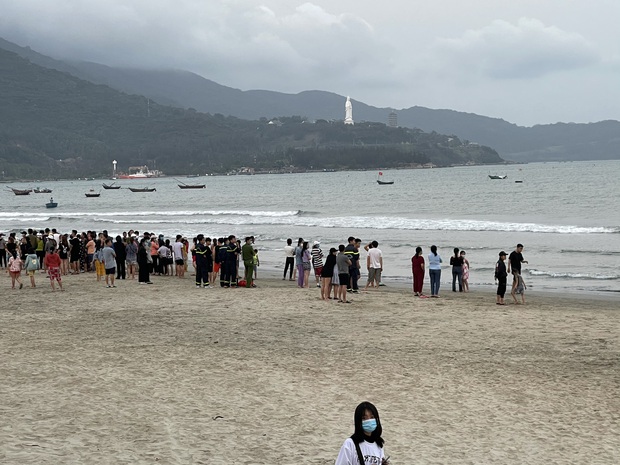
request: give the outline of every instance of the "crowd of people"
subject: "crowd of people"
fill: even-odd
[[[247,235],[242,246],[235,235],[211,239],[201,234],[190,240],[179,234],[173,240],[152,233],[129,230],[112,238],[106,230],[78,232],[77,229],[63,235],[55,229],[21,231],[21,238],[14,231],[7,236],[0,232],[0,267],[7,268],[11,278],[12,288],[24,287],[20,277],[23,270],[29,278],[31,287],[36,287],[36,271],[47,273],[54,291],[56,283],[62,291],[62,276],[91,272],[96,274],[97,281],[105,281],[106,287],[115,288],[117,280],[138,280],[138,284],[153,284],[150,275],[185,277],[189,265],[193,265],[196,288],[210,288],[219,283],[220,287],[256,287],[257,270],[260,263],[254,237]],[[348,294],[360,293],[361,267],[360,250],[365,249],[367,278],[364,289],[382,287],[383,255],[376,240],[363,245],[361,239],[350,236],[345,244],[330,248],[328,253],[324,254],[319,241],[310,242],[299,238],[295,247],[291,238],[286,240],[283,280],[296,281],[298,288],[309,288],[311,271],[322,300],[335,300],[341,303],[351,303]],[[416,247],[415,254],[411,259],[414,295],[423,298],[439,298],[442,258],[433,244],[426,262],[422,247]],[[518,244],[505,263],[507,255],[502,251],[496,264],[494,277],[498,284],[496,304],[503,305],[507,286],[507,275],[513,274],[511,293],[514,303],[518,303],[517,294],[521,296],[521,303],[525,303],[525,283],[521,274],[521,264],[527,263],[522,256],[523,244]],[[465,251],[455,248],[449,261],[452,274],[452,292],[469,292],[469,263]],[[423,288],[427,268],[430,284],[430,296],[425,295]],[[243,279],[240,273],[241,264],[244,269]]]

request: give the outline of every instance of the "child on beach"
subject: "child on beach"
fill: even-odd
[[[516,275],[517,283],[516,287],[512,290],[511,295],[513,298],[515,304],[519,304],[519,303],[516,297],[516,293],[521,295],[521,304],[525,304],[525,291],[527,287],[526,287],[525,283],[521,274],[517,274],[519,275]]]
[[[102,279],[105,275],[105,267],[103,261],[102,253],[102,249],[98,249],[94,254],[93,259],[94,257],[94,262],[96,273],[97,281],[101,281]]]
[[[55,247],[47,253],[44,259],[44,263],[51,283],[52,291],[56,291],[54,281],[58,281],[57,282],[61,291],[64,291],[62,284],[61,272],[60,268],[61,264],[61,260],[59,256]]]
[[[257,269],[260,264],[258,253],[258,249],[254,248],[253,252],[254,252],[253,260],[254,274],[254,279],[257,279]]]
[[[28,254],[25,260],[25,270],[30,279],[31,286],[32,288],[36,287],[35,280],[35,275],[37,270],[39,270],[39,260],[34,250],[30,246],[28,249]]]
[[[463,291],[465,292],[469,292],[468,280],[469,278],[469,263],[465,256],[466,256],[466,252],[461,250],[460,255],[463,261],[462,270],[462,279]]]
[[[22,267],[22,262],[19,256],[16,251],[13,251],[13,254],[8,263],[9,272],[11,279],[12,289],[15,289],[15,282],[19,283],[19,289],[23,289],[23,284],[20,278]]]

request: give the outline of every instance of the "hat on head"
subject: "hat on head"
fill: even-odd
[[[316,239],[313,243],[313,245],[320,245],[320,241],[316,241]]]
[[[507,255],[506,252],[502,251],[500,252],[499,253],[500,258],[501,256],[505,256]]]

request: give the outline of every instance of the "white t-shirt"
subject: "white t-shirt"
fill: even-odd
[[[373,268],[378,269],[382,268],[381,262],[380,260],[382,256],[382,253],[380,249],[376,248],[372,248],[368,250],[368,257],[370,260],[370,268]]]
[[[172,246],[173,251],[175,260],[182,260],[183,258],[183,249],[184,245],[181,241],[176,241]]]
[[[294,257],[295,255],[295,247],[294,247],[291,245],[286,245],[284,248],[284,252],[286,257]]]
[[[384,455],[384,451],[375,443],[370,443],[365,441],[359,444],[361,451],[365,461],[364,465],[381,465]],[[341,448],[335,463],[335,465],[358,465],[359,461],[354,443],[351,438],[347,438]]]

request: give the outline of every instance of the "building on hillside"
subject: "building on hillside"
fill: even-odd
[[[398,127],[397,117],[397,113],[393,110],[389,113],[388,118],[388,126],[390,127],[394,127],[394,128]]]

